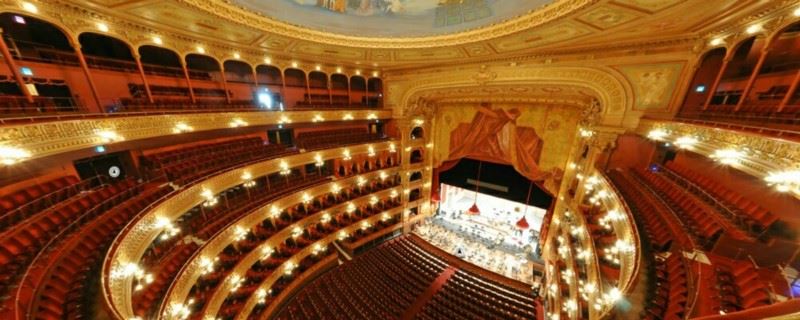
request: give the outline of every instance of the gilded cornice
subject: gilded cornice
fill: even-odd
[[[800,160],[800,144],[790,141],[747,132],[717,128],[674,121],[667,121],[647,119],[642,119],[635,132],[643,137],[647,137],[651,130],[660,129],[668,132],[667,140],[671,141],[679,137],[686,136],[695,137],[698,141],[689,151],[710,157],[716,150],[731,148],[746,152],[742,160],[732,166],[753,176],[763,178],[774,172],[778,172],[796,167]]]
[[[373,115],[379,119],[391,118],[391,110],[377,110],[373,111],[363,110],[339,110],[337,111],[304,111],[199,113],[152,115],[136,115],[104,118],[102,117],[4,126],[0,127],[0,145],[9,145],[27,150],[31,155],[31,159],[94,147],[94,146],[114,144],[97,135],[102,131],[114,131],[126,141],[131,141],[173,135],[176,124],[183,123],[192,127],[194,132],[230,128],[230,122],[237,118],[245,122],[250,126],[276,125],[286,123],[311,123],[315,115],[321,115],[328,121],[341,120],[344,114],[351,114],[354,120],[365,120]]]
[[[116,278],[110,276],[113,270],[117,270],[127,263],[140,261],[150,243],[154,241],[161,230],[153,227],[157,221],[157,217],[162,217],[173,221],[184,213],[207,200],[201,194],[204,190],[208,190],[215,195],[230,188],[243,183],[242,176],[246,173],[255,178],[282,170],[280,164],[283,160],[291,167],[317,162],[314,156],[318,155],[325,160],[341,158],[344,149],[348,150],[354,155],[367,153],[370,145],[378,152],[388,150],[393,142],[379,142],[379,143],[359,145],[326,150],[302,153],[256,163],[219,173],[199,183],[191,185],[173,193],[165,200],[157,203],[146,209],[135,219],[129,223],[123,231],[118,235],[106,256],[102,271],[104,296],[108,299],[107,303],[117,318],[128,319],[134,316],[131,301],[132,277]],[[250,215],[248,222],[254,222],[258,218],[262,219],[266,216]],[[177,284],[187,286],[189,283]]]
[[[600,124],[613,126],[621,125],[626,111],[631,109],[633,97],[630,86],[622,76],[610,68],[600,66],[594,67],[510,65],[474,65],[469,67],[433,71],[402,75],[387,75],[386,105],[395,109],[395,118],[408,117],[418,106],[419,97],[427,91],[450,88],[472,88],[476,90],[486,86],[549,87],[558,86],[575,87],[585,89],[600,102],[601,112]]]
[[[441,47],[452,46],[481,41],[495,38],[536,27],[561,18],[591,5],[600,0],[560,0],[517,18],[485,27],[452,34],[423,37],[400,37],[396,38],[374,37],[362,37],[350,36],[314,30],[275,20],[220,0],[177,0],[184,3],[242,25],[253,26],[262,30],[313,42],[363,48],[379,48],[388,49]]]

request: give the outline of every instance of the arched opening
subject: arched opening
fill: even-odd
[[[410,137],[413,140],[419,139],[423,139],[424,137],[424,129],[421,127],[414,127],[411,132]]]
[[[411,190],[409,194],[409,201],[415,201],[419,199],[420,199],[421,193],[419,188],[417,188],[412,190]]]
[[[204,80],[212,80],[212,74],[220,72],[220,64],[212,57],[198,54],[188,54],[185,58],[187,68],[191,79]]]
[[[415,171],[410,175],[409,180],[411,182],[416,181],[422,179],[422,173],[419,171]]]
[[[244,62],[236,60],[226,60],[223,64],[225,72],[226,81],[230,82],[241,83],[254,83],[253,74],[253,70],[250,65]]]
[[[282,90],[282,78],[280,69],[269,65],[260,65],[256,67],[257,82],[260,88],[256,92],[255,100],[259,106],[264,106],[265,93],[269,90],[269,98],[271,99],[272,109],[281,109],[283,102],[283,98],[281,94]]]
[[[340,74],[332,74],[331,78],[332,102],[334,106],[345,106],[349,105],[348,86],[348,80],[347,76]]]
[[[327,75],[321,72],[315,71],[313,71],[309,73],[309,86],[313,89],[326,89],[327,91],[328,83]]]
[[[706,53],[701,62],[695,74],[685,98],[682,110],[684,112],[696,111],[702,108],[706,101],[715,81],[727,52],[725,48],[716,48]]]
[[[188,54],[185,58],[188,72],[191,79],[213,81],[217,83],[221,83],[221,67],[217,60],[209,56],[197,54]],[[193,88],[194,93],[197,98],[213,98],[213,101],[217,102],[221,99],[225,99],[227,94],[223,88],[218,88],[197,86]]]
[[[752,72],[759,58],[762,49],[765,43],[764,39],[753,37],[742,42],[736,49],[732,58],[724,72],[710,104],[710,109],[719,111],[724,110],[732,110],[735,105],[740,101],[742,93],[748,78]]]
[[[87,64],[90,68],[122,72],[134,75],[139,75],[139,71],[130,47],[124,41],[102,34],[86,32],[80,35],[78,41]],[[133,99],[140,103],[148,103],[146,89],[140,76],[126,77],[122,78],[116,77],[112,78],[106,73],[100,72],[93,75],[96,82],[104,84],[103,89],[98,92],[102,100],[112,100],[119,99],[124,106],[130,105],[133,101],[119,95],[119,92],[111,89],[115,83],[117,88],[125,88]],[[111,106],[108,111],[115,110]]]
[[[22,90],[13,76],[1,76],[0,81],[0,112],[7,113],[33,113],[53,111],[75,111],[82,101],[73,99],[74,93],[68,82],[68,75],[49,72],[45,72],[27,64],[29,62],[38,62],[51,63],[63,66],[80,66],[79,61],[67,36],[60,28],[49,22],[25,15],[10,13],[1,13],[0,18],[0,27],[3,31],[2,35],[12,58],[17,61],[16,66],[27,86],[33,86],[36,90],[29,90],[34,96],[34,105],[29,104]],[[92,94],[86,93],[87,99]]]
[[[368,91],[369,95],[367,99],[367,105],[371,107],[380,107],[382,104],[382,96],[383,98],[382,92],[383,88],[382,79],[378,78],[369,78],[367,82]]]
[[[366,105],[366,88],[367,84],[365,78],[360,76],[354,76],[350,78],[350,100],[351,104],[354,103],[362,105]]]
[[[79,42],[81,46],[81,50],[85,57],[88,66],[99,69],[104,69],[125,72],[139,72],[129,46],[121,40],[106,35],[84,32],[79,37]]]
[[[289,106],[308,106],[309,104],[308,94],[306,86],[306,74],[302,70],[290,68],[284,71],[284,80],[285,84],[284,99],[288,107]]]
[[[278,86],[282,86],[281,70],[275,66],[267,65],[258,65],[256,69],[259,84],[273,85]]]
[[[297,87],[306,88],[306,79],[305,74],[302,70],[296,69],[286,69],[284,73],[285,75],[285,82],[287,87]]]
[[[171,50],[165,48],[149,45],[145,45],[138,48],[141,63],[146,74],[170,77],[176,77],[183,78],[184,76],[181,61],[179,54]]]
[[[421,150],[419,149],[414,149],[410,155],[410,162],[411,164],[420,163],[423,161],[423,154]]]
[[[783,114],[793,114],[800,109],[800,97],[797,90],[789,92],[800,66],[800,21],[788,26],[777,34],[773,41],[747,98],[740,111],[758,113],[770,113],[777,112],[779,107],[784,103],[784,99],[789,95],[786,105],[782,111],[788,111]]]
[[[304,103],[312,106],[325,107],[331,104],[330,96],[327,88],[328,86],[328,82],[327,75],[321,72],[313,71],[309,73],[309,89],[310,91],[306,96]]]
[[[145,45],[138,48],[141,63],[145,74],[149,76],[153,76],[170,77],[184,79],[185,77],[181,61],[179,54],[171,50],[165,48],[149,45]],[[160,83],[151,81],[149,87],[155,103],[160,104],[172,104],[176,103],[180,104],[189,102],[191,96],[186,82],[182,80],[180,81],[171,81],[168,83],[177,85],[168,85],[163,81]],[[146,97],[144,85],[131,88],[131,94],[136,104],[143,104]],[[127,106],[131,104],[122,99],[122,103]]]
[[[2,13],[0,16],[0,27],[3,31],[3,36],[11,53],[14,58],[22,60],[40,61],[77,66],[80,64],[74,54],[74,50],[66,34],[58,27],[46,21],[25,15],[10,13]]]

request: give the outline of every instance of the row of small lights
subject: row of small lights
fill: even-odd
[[[800,193],[800,168],[794,168],[781,171],[769,172],[764,179],[768,185],[773,186],[778,192],[791,192]],[[747,152],[736,148],[726,148],[715,150],[709,157],[724,165],[734,166],[740,163],[743,159],[747,157]],[[697,137],[686,135],[676,138],[673,142],[678,148],[683,149],[691,150],[699,140]],[[657,128],[648,132],[647,138],[657,141],[662,141],[668,144],[670,143],[667,138],[672,134],[664,129]]]
[[[601,310],[606,306],[612,305],[622,298],[622,293],[618,288],[614,287],[608,291],[595,299],[593,307],[597,310]],[[597,292],[598,288],[597,284],[593,282],[585,282],[579,279],[578,284],[578,290],[582,299],[590,303],[590,295]],[[572,248],[568,245],[564,236],[557,236],[558,245],[556,250],[562,259],[566,259]],[[573,299],[568,299],[562,303],[562,311],[570,313],[577,311],[577,301]],[[587,261],[594,256],[591,251],[580,248],[575,248],[575,258]],[[561,275],[561,279],[568,285],[572,284],[573,280],[576,276],[574,271],[568,267]],[[573,237],[580,238],[585,234],[586,229],[582,227],[572,225],[569,232]],[[554,282],[549,285],[549,293],[553,298],[557,298],[558,285]],[[555,313],[548,313],[548,318],[559,319],[559,314]],[[554,267],[551,263],[548,267],[551,275],[554,271]],[[560,220],[556,218],[553,222],[557,225],[560,224]],[[570,217],[571,213],[565,210],[565,216]]]
[[[25,1],[21,3],[22,9],[30,13],[34,14],[38,13],[38,7],[32,3]],[[98,31],[105,33],[110,32],[110,27],[105,22],[97,22],[95,25]],[[152,36],[151,41],[158,45],[162,45],[164,43],[162,38],[158,36]],[[197,53],[201,54],[205,54],[207,50],[202,46],[199,45],[195,47]],[[270,65],[272,64],[272,59],[266,56],[263,60],[265,64]],[[233,52],[232,57],[237,60],[241,60],[241,55],[237,52]],[[335,67],[336,74],[337,73],[343,74],[343,67]],[[294,68],[298,68],[300,64],[294,60],[290,65]],[[315,71],[322,71],[323,67],[320,65],[315,65]],[[377,71],[372,71],[372,77],[379,77],[380,73]],[[363,73],[359,68],[354,71],[356,75],[360,75]]]
[[[139,291],[144,288],[144,285],[152,283],[153,279],[152,274],[146,273],[137,263],[131,262],[123,265],[112,273],[112,277],[116,278],[131,277],[137,282],[133,291]],[[180,230],[167,218],[158,216],[153,224],[153,228],[163,230],[159,239],[165,240],[178,234]],[[201,276],[214,271],[219,258],[201,257],[198,263]],[[204,189],[200,195],[205,199],[204,206],[214,206],[217,202],[217,198],[209,189]],[[248,233],[246,229],[240,226],[235,226],[232,238],[237,242],[245,239]],[[242,177],[245,187],[255,185],[249,172],[245,172]],[[232,275],[232,292],[236,291],[244,279],[240,277],[237,281],[236,275]],[[262,259],[268,259],[275,250],[266,246],[262,251]],[[273,205],[270,210],[270,218],[277,218],[281,210]],[[312,255],[316,255],[326,250],[317,243],[313,248]],[[292,231],[292,238],[298,238],[302,233],[302,228],[296,227]],[[337,239],[343,240],[350,236],[343,230],[337,234]],[[351,201],[346,208],[347,214],[355,211],[356,207]],[[321,218],[321,223],[328,223],[331,219],[330,214],[326,213]],[[388,221],[391,217],[387,212],[382,212],[380,221]],[[361,230],[365,230],[373,226],[364,220],[361,224]],[[333,184],[331,191],[338,194],[341,189],[337,184]],[[379,200],[376,196],[372,196],[369,202],[373,207]],[[285,271],[288,276],[293,269],[293,264],[289,263]],[[389,197],[394,200],[398,195],[397,190],[392,190]],[[303,203],[310,203],[310,196],[303,194]],[[379,179],[384,180],[389,176],[384,172],[380,172]],[[360,176],[357,184],[361,187],[366,181]],[[181,311],[189,309],[179,308],[174,310]],[[185,315],[182,311],[180,313],[172,315]],[[258,300],[264,300],[265,295]],[[190,299],[189,306],[194,299]],[[408,189],[403,191],[407,193]],[[286,163],[282,162],[282,166]]]
[[[757,23],[748,26],[745,30],[746,34],[753,35],[763,30],[763,23]],[[725,43],[725,36],[718,36],[720,37],[715,37],[708,42],[712,46],[717,46],[721,45]],[[795,17],[800,17],[800,6],[791,13]]]
[[[22,2],[22,8],[26,11],[34,14],[38,13],[38,7],[29,2]],[[110,27],[105,23],[101,22],[97,22],[96,25],[97,30],[105,33],[110,31]],[[162,38],[158,36],[153,36],[151,39],[153,43],[160,45],[164,44]],[[201,46],[197,46],[195,51],[201,54],[205,54],[205,48]],[[269,57],[265,57],[263,61],[268,65],[272,65],[272,59]],[[232,54],[233,58],[238,60],[242,57],[237,51]],[[322,71],[322,65],[315,65],[315,71]],[[374,77],[379,77],[379,71],[374,71],[370,74]],[[291,64],[293,68],[298,68],[299,63],[294,61]],[[340,67],[336,67],[336,73],[343,73],[343,69]],[[358,69],[354,71],[356,75],[361,75],[362,71]]]
[[[21,148],[4,145],[0,145],[0,164],[8,166],[27,160],[32,156],[30,152]],[[97,130],[95,133],[96,137],[104,144],[120,142],[126,139],[115,131],[108,129],[103,130]],[[172,132],[176,134],[185,133],[194,131],[194,127],[186,122],[181,121],[174,124]],[[240,118],[234,118],[227,124],[232,128],[247,127],[250,123]],[[293,122],[287,115],[282,115],[277,124],[282,128],[284,124],[290,124]],[[326,121],[324,117],[320,114],[315,114],[311,121],[317,123]],[[347,113],[342,117],[342,121],[352,121],[355,119],[352,113]],[[365,118],[371,121],[378,120],[377,114],[373,113],[369,113]],[[390,149],[394,150],[394,146]]]
[[[604,259],[615,264],[620,264],[620,255],[629,253],[634,250],[634,246],[619,238],[612,246],[604,249]],[[599,205],[602,199],[609,197],[608,191],[599,188],[600,178],[593,176],[587,178],[584,184],[587,194],[592,194],[588,201],[594,205]],[[622,298],[622,293],[618,288],[614,287],[594,300],[593,306],[595,310],[602,310],[605,306],[612,305]],[[611,221],[624,221],[626,216],[615,209],[611,209],[600,220],[600,224],[606,229],[611,229]],[[592,282],[585,282],[581,280],[578,284],[579,293],[583,300],[590,302],[590,295],[597,291],[597,285]],[[557,252],[565,260],[572,248],[566,244],[564,236],[560,236],[556,239],[558,243]],[[579,248],[575,248],[575,258],[587,261],[594,256],[591,251]],[[562,310],[568,313],[575,312],[577,308],[577,302],[571,298],[562,304]],[[569,233],[574,237],[581,238],[585,232],[585,227],[571,225]],[[575,273],[570,269],[566,269],[561,278],[569,285]],[[581,129],[580,134],[583,138],[593,137],[594,133],[589,130]],[[557,290],[556,284],[552,283],[549,289],[554,298]],[[558,319],[560,314],[549,313],[549,317]],[[570,169],[576,169],[580,166],[571,162]],[[553,220],[554,225],[559,225],[560,221],[557,217]],[[571,212],[565,211],[566,218],[571,217]],[[579,174],[577,177],[580,181],[584,177]],[[554,266],[550,265],[551,271]]]
[[[169,315],[182,319],[187,319],[191,312],[189,308],[195,300],[191,297],[186,304],[176,303],[167,311]],[[218,257],[213,258],[205,257],[201,257],[199,264],[201,275],[205,275],[214,272],[215,268],[215,264],[219,261]],[[231,274],[227,281],[231,284],[229,292],[233,293],[241,287],[246,278],[237,274]],[[262,288],[255,291],[256,301],[257,305],[266,303],[266,297],[272,293],[271,289],[267,290]],[[284,264],[283,271],[285,275],[290,275],[299,266],[291,260],[287,260]],[[261,259],[265,260],[271,257],[275,251],[272,247],[267,246],[261,249],[262,255]],[[328,249],[317,242],[312,248],[311,256],[315,256],[327,250]],[[239,241],[243,240],[248,232],[247,230],[237,227],[234,240]],[[291,238],[297,238],[302,234],[303,230],[296,226],[292,231]],[[337,239],[342,240],[347,239],[350,235],[346,231],[342,230],[337,233]],[[369,221],[362,221],[360,225],[360,230],[366,230],[373,226]],[[326,213],[320,219],[321,223],[326,223],[330,222],[331,218],[330,214]],[[349,202],[346,210],[349,214],[355,211],[355,205]],[[281,210],[272,205],[271,211],[274,219]],[[391,217],[387,212],[381,213],[381,221],[388,221]],[[375,201],[370,201],[374,205]]]
[[[125,277],[133,275],[138,282],[134,289],[136,291],[143,289],[143,284],[148,284],[152,282],[152,275],[146,273],[135,263],[127,263],[122,266],[122,268],[112,273],[112,277]],[[168,218],[158,215],[152,225],[154,229],[161,230],[161,233],[158,239],[163,241],[175,236],[180,233],[180,228],[176,227]],[[205,207],[212,207],[218,203],[218,197],[211,190],[203,188],[199,195],[204,199],[202,205]],[[257,185],[251,173],[246,171],[242,175],[242,185],[249,188]],[[200,270],[213,271],[213,265],[216,260],[206,258],[200,260]],[[111,132],[102,131],[97,134],[110,142],[122,140],[123,138]],[[234,240],[242,240],[246,236],[247,232],[242,228],[237,226],[234,232]],[[279,173],[283,175],[287,175],[292,172],[286,161],[282,160],[279,164],[280,169]],[[315,166],[320,167],[324,164],[321,153],[317,153],[314,157],[315,162]],[[280,212],[274,205],[271,210],[271,218],[277,217]],[[364,185],[366,181],[363,177],[359,176],[356,184],[360,187]],[[338,194],[341,189],[335,182],[331,189],[333,193]],[[368,148],[368,155],[371,157],[375,155],[374,147],[370,145]],[[388,176],[383,170],[379,173],[379,177],[383,182]],[[308,203],[311,197],[304,193],[303,198],[303,202]],[[353,204],[349,202],[347,211],[352,212],[355,208]],[[396,190],[392,190],[390,196],[393,200],[398,194]],[[373,196],[370,200],[370,204],[373,205],[377,203],[377,198]],[[349,157],[350,153],[346,148],[343,152],[343,156]],[[395,147],[393,143],[390,146],[390,152],[395,152]],[[384,213],[382,220],[386,221],[388,214]],[[330,217],[326,214],[323,219],[323,223],[327,222],[325,216],[328,216],[328,222]],[[408,189],[403,191],[408,194]]]

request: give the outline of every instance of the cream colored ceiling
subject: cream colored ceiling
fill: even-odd
[[[41,7],[40,13],[46,20],[48,12],[65,24],[77,24],[75,32],[92,31],[96,22],[110,23],[112,35],[119,36],[134,46],[148,43],[154,33],[165,39],[163,45],[185,55],[199,46],[205,47],[208,54],[220,60],[230,59],[236,53],[241,53],[242,59],[254,64],[259,63],[267,56],[283,61],[298,60],[323,64],[388,69],[533,55],[557,55],[564,52],[603,52],[626,46],[655,46],[679,42],[688,43],[756,14],[787,4],[785,0],[562,0],[507,21],[458,33],[425,37],[393,38],[374,38],[327,33],[270,19],[262,14],[249,11],[222,0],[41,0],[32,2]],[[4,8],[20,7],[18,0],[0,0]]]

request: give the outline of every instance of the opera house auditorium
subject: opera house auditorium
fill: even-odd
[[[780,320],[800,317],[800,0],[0,0],[0,319],[195,320],[295,319],[546,320]]]

